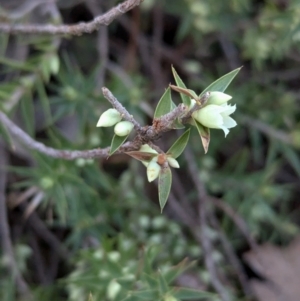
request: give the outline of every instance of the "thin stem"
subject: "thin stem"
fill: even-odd
[[[83,22],[78,24],[70,25],[56,25],[46,24],[48,25],[34,24],[29,25],[27,24],[12,24],[0,23],[0,32],[8,33],[13,34],[46,34],[55,35],[59,34],[76,35],[80,35],[84,33],[90,33],[99,29],[103,25],[108,26],[113,20],[137,6],[141,4],[142,0],[127,0],[122,3],[114,7],[107,12],[100,16],[95,17],[92,21],[88,22]]]
[[[138,131],[142,130],[141,129],[141,126],[126,109],[117,99],[108,88],[104,87],[103,86],[102,91],[104,96],[112,105],[123,117],[126,120],[130,122],[134,125],[134,129]]]

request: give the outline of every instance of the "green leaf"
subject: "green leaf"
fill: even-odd
[[[173,156],[171,157],[177,159],[175,158],[179,157],[184,150],[186,146],[189,139],[190,133],[190,129],[189,129],[183,133],[175,142],[170,148],[167,152],[167,155],[170,155]]]
[[[158,273],[158,280],[159,288],[161,295],[162,295],[166,294],[169,290],[168,284],[167,283],[164,277],[161,272],[160,270]]]
[[[29,135],[32,136],[34,135],[35,124],[34,111],[34,106],[32,96],[30,93],[26,93],[20,102],[21,105],[22,117],[24,121],[26,129]]]
[[[185,271],[190,268],[196,265],[197,263],[197,261],[196,260],[191,262],[190,263],[186,257],[185,259],[175,266],[171,267],[169,270],[164,273],[164,276],[167,282],[167,283],[171,283],[174,280]]]
[[[132,292],[132,296],[138,297],[140,301],[141,300],[154,300],[157,294],[157,291],[154,289],[150,289],[148,290],[143,290]]]
[[[125,136],[121,136],[115,135],[114,136],[112,140],[109,154],[110,156],[118,150],[126,140],[127,139],[129,135]]]
[[[172,108],[172,104],[171,93],[170,88],[168,87],[165,92],[162,96],[158,103],[154,114],[154,118],[158,118],[170,112]]]
[[[224,92],[228,86],[234,78],[238,73],[242,67],[240,67],[226,74],[220,78],[215,81],[211,84],[204,90],[202,92],[200,95],[201,97],[205,92],[210,91],[215,91]]]
[[[203,147],[204,147],[205,154],[207,153],[210,141],[210,132],[209,128],[205,127],[196,120],[193,117],[194,124],[195,124],[198,131],[200,135]]]
[[[194,99],[198,99],[198,97],[196,93],[192,90],[191,89],[183,88],[173,85],[169,85],[170,88],[175,91],[179,93],[181,94],[179,95],[184,95],[189,97],[189,99],[193,98]]]
[[[213,298],[216,297],[216,294],[211,293],[193,289],[185,288],[178,288],[180,289],[175,289],[175,291],[171,293],[174,297],[180,300],[188,300]]]
[[[9,132],[7,128],[0,122],[0,135],[4,140],[9,147],[10,147],[10,149],[14,150],[14,145]],[[5,113],[0,112],[3,114]]]
[[[177,73],[174,67],[172,65],[172,72],[176,83],[178,87],[186,89],[186,86],[182,80]],[[180,93],[181,98],[183,103],[187,105],[189,107],[191,105],[191,101],[190,97],[184,94]]]
[[[172,175],[171,170],[168,166],[167,168],[162,168],[160,173],[159,176],[158,184],[159,200],[160,207],[162,212],[164,207],[166,203],[170,192],[172,181]]]

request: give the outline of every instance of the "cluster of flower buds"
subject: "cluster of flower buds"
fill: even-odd
[[[235,120],[229,116],[237,109],[235,105],[232,106],[227,103],[232,98],[231,96],[221,92],[214,91],[210,92],[210,96],[207,101],[204,107],[192,113],[192,117],[204,126],[210,128],[221,129],[225,132],[225,137],[229,133],[229,129],[235,127],[237,124]],[[196,105],[196,100],[192,100],[192,106]]]
[[[149,182],[153,181],[158,177],[161,170],[163,164],[168,163],[168,165],[174,168],[179,168],[179,164],[177,160],[165,154],[160,154],[155,150],[151,148],[148,144],[143,144],[139,150],[140,152],[151,153],[155,154],[150,161],[142,161],[142,163],[146,166],[147,170],[147,177]]]
[[[127,121],[121,121],[122,119],[122,115],[115,109],[110,109],[106,110],[100,117],[97,124],[97,127],[107,127],[114,126],[115,124],[114,131],[117,136],[125,136],[129,135],[133,128],[133,124],[131,122]]]

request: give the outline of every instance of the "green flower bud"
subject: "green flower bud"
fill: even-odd
[[[107,288],[107,293],[106,291],[107,297],[110,300],[114,300],[119,293],[122,287],[121,286],[116,280],[112,280],[109,284]]]
[[[158,176],[161,169],[161,167],[155,160],[151,160],[153,161],[150,161],[147,167],[147,177],[149,182],[151,182],[155,180]],[[156,159],[157,161],[157,157],[153,159]]]
[[[115,125],[114,131],[116,135],[121,136],[127,136],[131,132],[133,128],[133,124],[131,122],[127,121],[121,121]]]
[[[96,126],[99,127],[109,127],[114,125],[119,122],[122,118],[121,114],[115,109],[109,109],[102,113],[102,114],[100,117]]]
[[[171,157],[167,157],[167,160],[170,166],[174,168],[178,168],[180,167],[178,161],[175,159]]]
[[[215,91],[211,91],[213,92],[210,92],[210,97],[208,98],[207,105],[213,104],[217,105],[221,105],[227,102],[232,99],[232,96],[226,94],[222,92]]]

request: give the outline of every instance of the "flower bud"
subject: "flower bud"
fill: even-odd
[[[175,159],[171,157],[167,157],[167,160],[170,166],[174,168],[178,168],[180,167],[178,161]]]
[[[116,135],[121,136],[127,136],[131,132],[133,128],[133,124],[131,122],[127,121],[121,121],[115,125],[114,131]]]
[[[229,95],[222,92],[217,91],[214,91],[210,92],[210,97],[208,99],[207,104],[221,105],[229,101],[229,100],[233,98]]]
[[[115,109],[108,109],[101,115],[96,126],[99,127],[109,127],[114,125],[119,122],[122,118],[120,113]]]
[[[155,160],[151,160],[153,161],[150,161],[147,167],[147,177],[149,182],[151,182],[155,180],[158,176],[161,169],[161,167]],[[156,159],[157,161],[157,157],[153,159]]]

